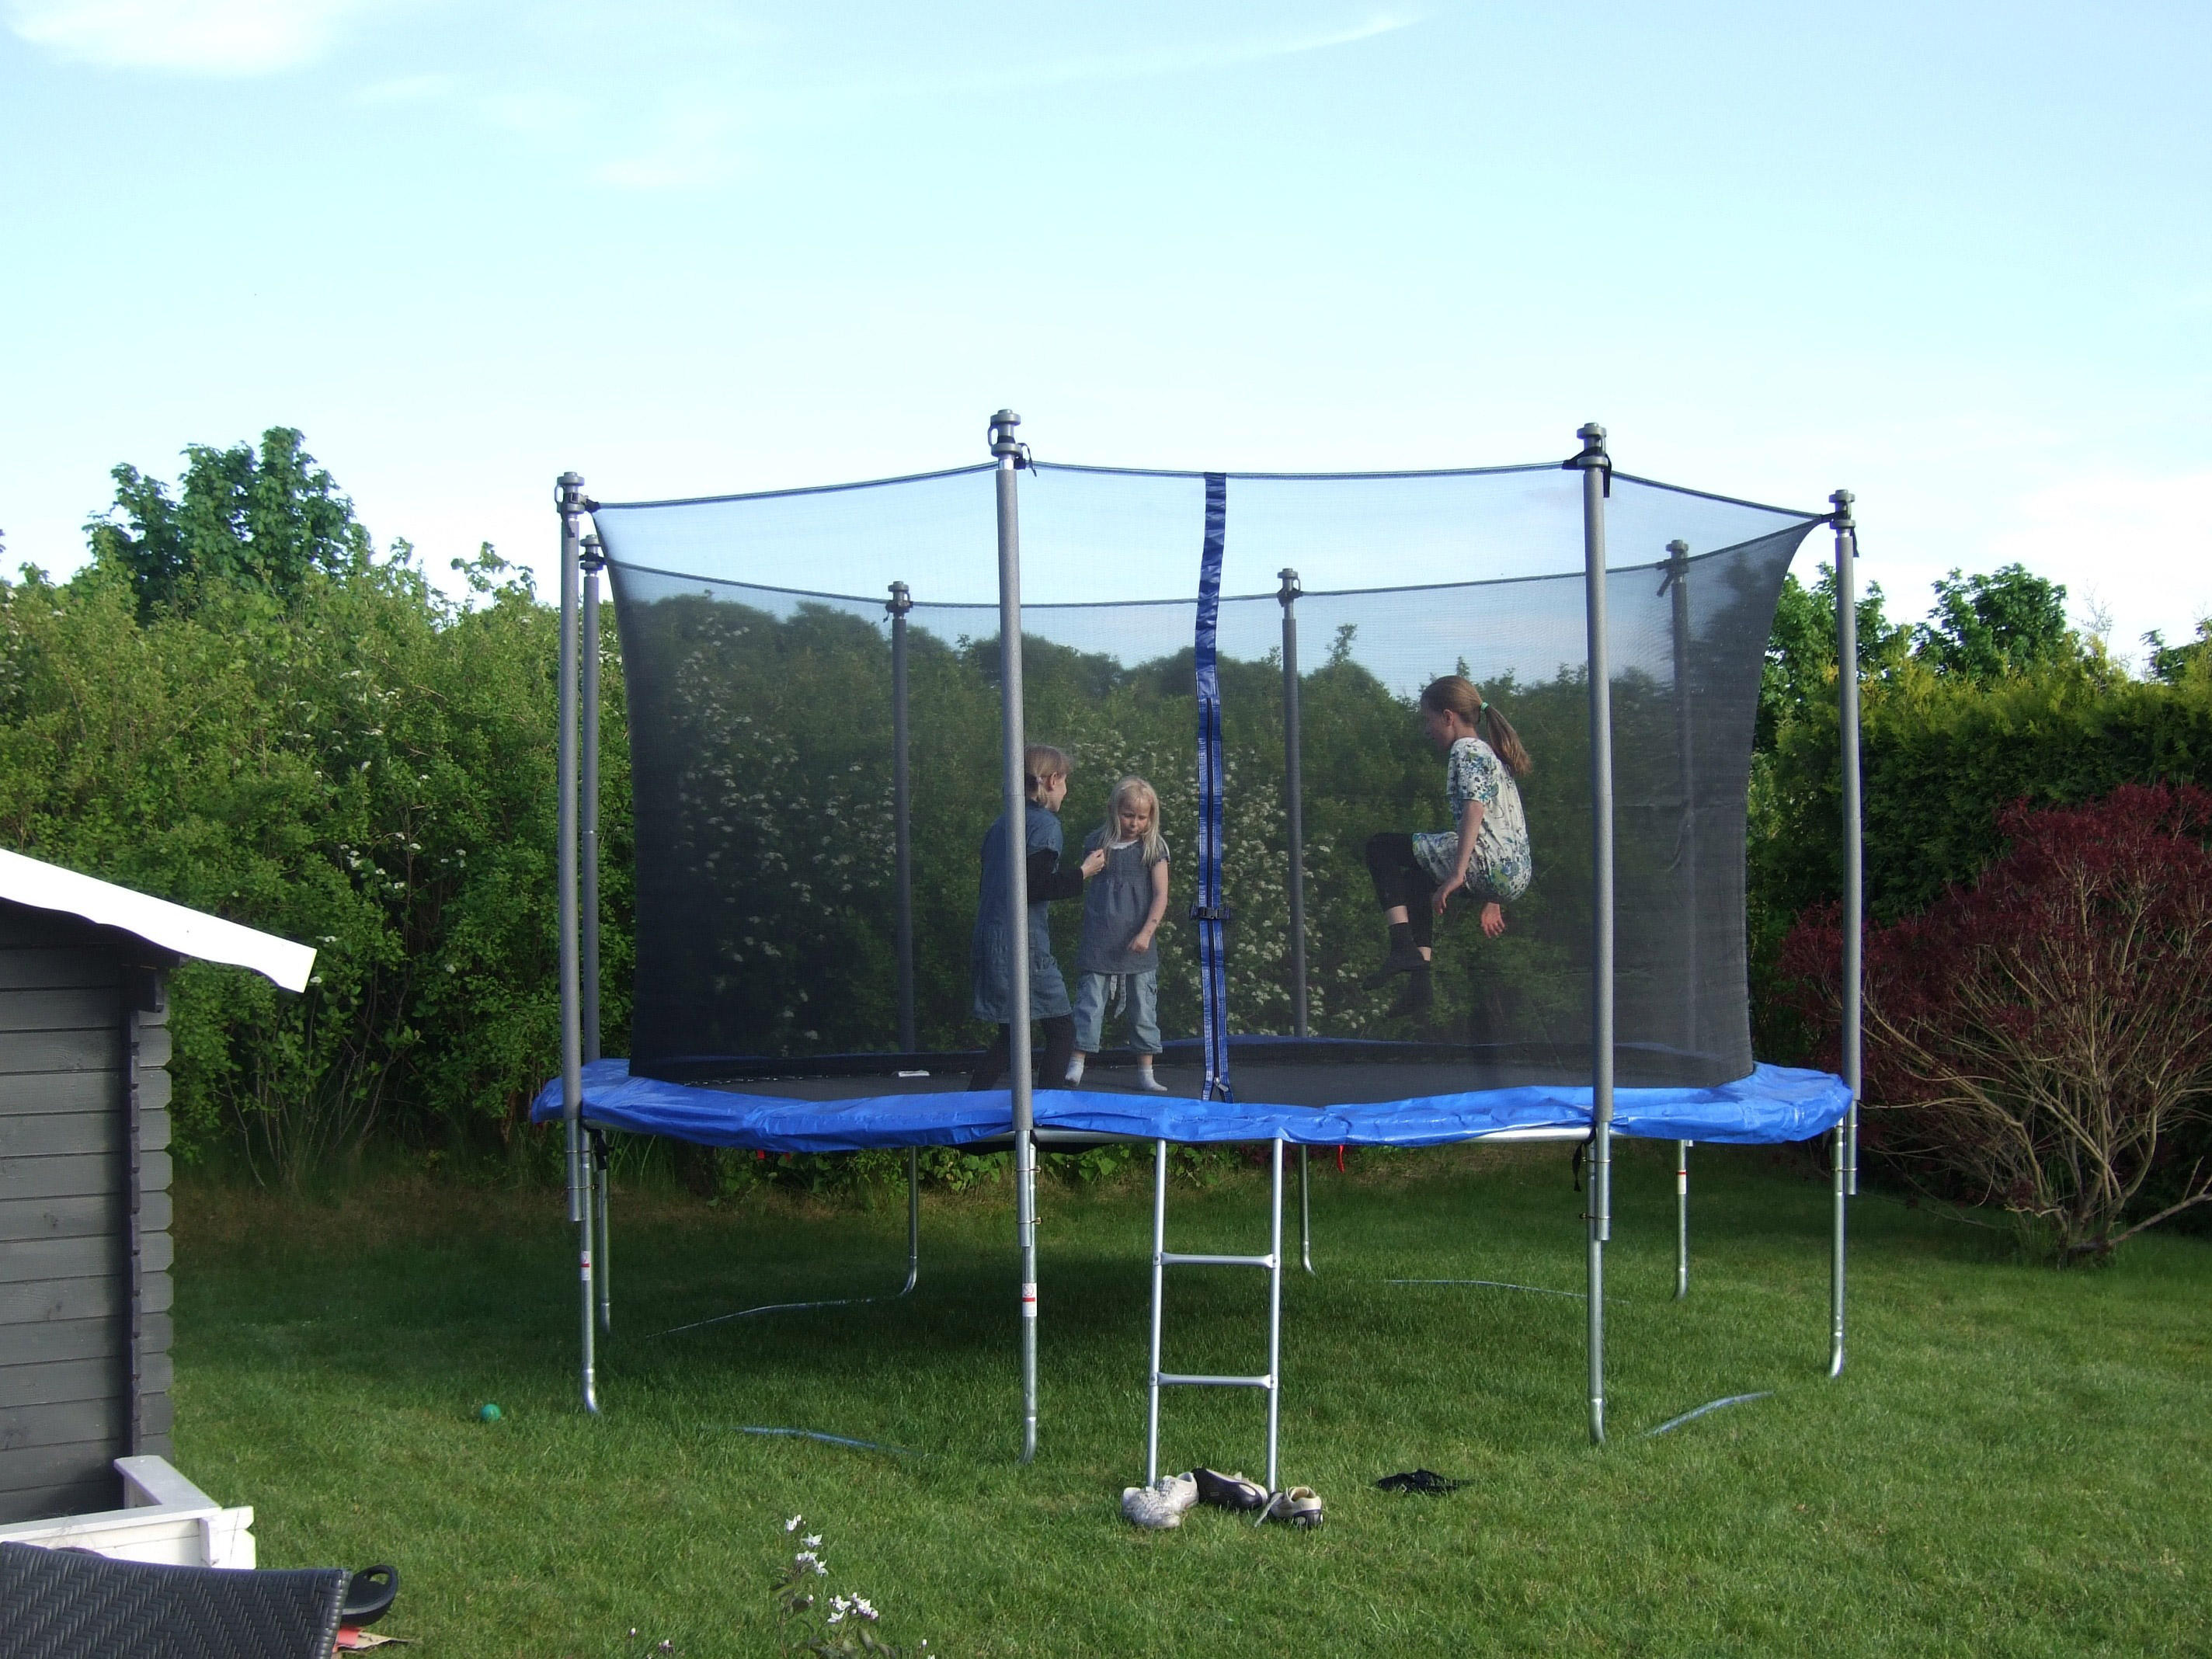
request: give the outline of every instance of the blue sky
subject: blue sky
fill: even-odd
[[[1704,488],[1808,507],[1844,484],[1861,497],[1869,575],[1917,615],[1933,574],[2019,560],[2069,585],[2077,616],[2101,606],[2123,651],[2150,626],[2184,635],[2212,605],[2212,9],[2197,4],[1551,7],[1317,0],[1100,6],[476,3],[430,0],[0,0],[1,514],[10,561],[72,568],[117,460],[173,476],[180,447],[298,425],[380,538],[408,536],[435,571],[481,540],[550,569],[551,477],[573,466],[609,500],[823,482],[980,459],[988,413],[1010,403],[1041,456],[1115,464],[1268,469],[1482,464],[1565,455],[1582,420],[1605,421],[1623,468]]]

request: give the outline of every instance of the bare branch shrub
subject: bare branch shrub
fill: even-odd
[[[2193,1168],[2177,1182],[2175,1200],[2145,1216],[2130,1208],[2183,1122],[2203,1116],[2212,1096],[2212,795],[2192,787],[2129,786],[2087,805],[2032,809],[2019,802],[1999,816],[2009,847],[1971,887],[1952,887],[1923,913],[1867,932],[1864,1080],[1866,1143],[1916,1180],[1967,1201],[2000,1205],[2026,1220],[2062,1262],[2107,1254],[2126,1238],[2212,1196],[2212,1174]],[[1832,905],[1802,915],[1784,947],[1784,968],[1805,990],[1802,1012],[1818,1027],[1832,1064],[1840,1020],[1840,914]]]

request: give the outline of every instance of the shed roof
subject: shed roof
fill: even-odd
[[[33,908],[70,914],[94,923],[115,927],[184,956],[250,969],[293,993],[305,990],[316,954],[312,948],[9,850],[0,849],[0,897]]]

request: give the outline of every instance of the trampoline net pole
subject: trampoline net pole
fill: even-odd
[[[581,636],[580,650],[580,990],[581,1059],[588,1064],[601,1059],[599,778],[600,702],[599,574],[605,560],[596,533],[583,537],[579,554],[581,575]],[[608,1145],[603,1133],[592,1129],[588,1139],[596,1198],[596,1245],[592,1262],[599,1329],[611,1332],[610,1223],[611,1181]]]
[[[1297,569],[1286,568],[1279,572],[1279,600],[1282,608],[1282,665],[1292,1035],[1302,1039],[1310,1036],[1304,894],[1301,690],[1296,602],[1303,589]],[[1300,1241],[1303,1269],[1311,1275],[1309,1148],[1301,1144],[1297,1151]]]
[[[1858,665],[1856,608],[1856,532],[1849,490],[1833,492],[1838,684],[1843,864],[1841,1066],[1850,1097],[1846,1117],[1834,1134],[1832,1263],[1831,1376],[1841,1375],[1845,1361],[1846,1199],[1856,1193],[1857,1129],[1862,1079],[1863,883]]]
[[[1697,787],[1690,682],[1692,672],[1689,544],[1679,539],[1668,542],[1664,587],[1669,598],[1678,786],[1681,800],[1676,847],[1679,890],[1686,896],[1682,913],[1684,955],[1682,1048],[1691,1054],[1699,1051],[1699,994],[1702,984],[1699,964]]]
[[[1310,1035],[1305,918],[1301,704],[1296,601],[1302,591],[1297,570],[1285,568],[1279,574],[1279,600],[1282,607],[1282,653],[1288,867],[1288,895],[1292,1034],[1302,1040]]]
[[[1577,431],[1584,448],[1569,465],[1583,471],[1592,830],[1593,960],[1592,975],[1592,1115],[1588,1227],[1588,1334],[1589,1433],[1594,1443],[1605,1442],[1603,1250],[1610,1234],[1610,1149],[1613,1074],[1613,805],[1607,600],[1605,501],[1611,481],[1603,427],[1590,422]]]
[[[592,1233],[595,1225],[589,1156],[582,1134],[581,1024],[578,899],[578,714],[580,517],[588,509],[580,475],[562,474],[556,500],[561,523],[560,622],[557,755],[556,868],[562,1096],[567,1143],[569,1219],[578,1229],[580,1296],[580,1389],[586,1408],[597,1413],[593,1348],[597,1313],[592,1268]]]
[[[1014,944],[1008,952],[1008,1068],[1016,1166],[1017,1229],[1021,1271],[1022,1462],[1034,1460],[1037,1425],[1036,1264],[1035,1231],[1035,1157],[1027,927],[1025,747],[1018,471],[1024,456],[1014,433],[1020,418],[1004,409],[990,422],[991,450],[995,459],[1002,719],[1001,740],[1008,924]]]
[[[914,605],[908,584],[902,581],[892,581],[887,608],[891,622],[892,724],[896,897],[895,946],[899,1047],[902,1053],[912,1054],[918,1049],[915,1003],[914,915],[908,710],[908,614]]]
[[[581,1055],[587,1065],[601,1059],[599,780],[600,692],[599,630],[600,623],[599,573],[605,563],[599,537],[593,534],[583,537],[580,560],[582,576],[580,734],[580,885]]]

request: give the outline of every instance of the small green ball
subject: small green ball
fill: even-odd
[[[487,1423],[500,1421],[503,1414],[501,1407],[494,1402],[487,1402],[479,1408],[477,1414],[479,1420]]]

